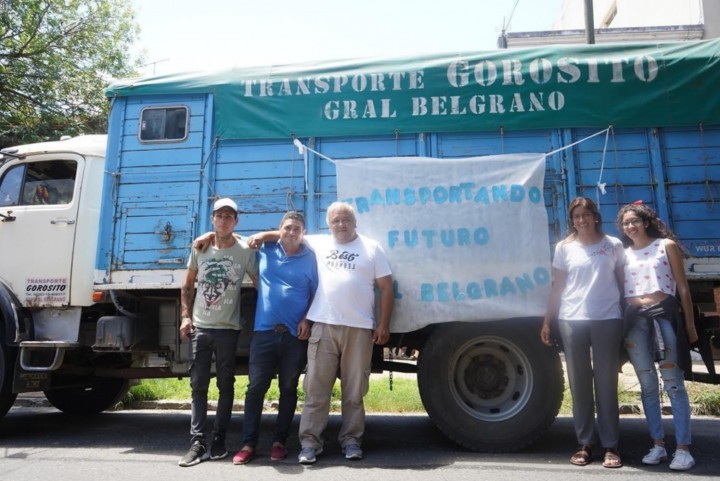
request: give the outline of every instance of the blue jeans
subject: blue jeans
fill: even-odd
[[[653,346],[647,319],[638,316],[632,323],[626,338],[626,346],[629,357],[640,383],[641,389],[641,397],[650,435],[653,440],[664,439],[664,433],[661,414],[659,383],[654,357]],[[691,441],[689,398],[684,383],[684,374],[677,364],[678,358],[676,335],[669,320],[665,319],[656,319],[665,344],[665,359],[659,362],[659,368],[663,384],[663,388],[669,397],[672,409],[676,440],[678,445],[689,445]]]
[[[278,374],[280,395],[279,406],[273,441],[285,444],[297,405],[297,392],[298,380],[307,362],[307,342],[299,340],[288,331],[281,333],[268,330],[254,332],[250,347],[249,372],[249,385],[246,393],[243,428],[243,444],[255,448],[258,442],[259,430],[264,398],[273,378]]]
[[[211,377],[211,367],[213,352],[216,360],[216,383],[219,391],[219,395],[213,431],[224,436],[230,423],[234,396],[235,371],[237,342],[239,331],[230,329],[209,329],[195,328],[191,333],[191,357],[189,365],[190,380],[192,392],[191,427],[190,432],[193,444],[196,440],[205,443],[205,427],[207,419],[208,390]]]

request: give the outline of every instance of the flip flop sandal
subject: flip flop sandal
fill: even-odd
[[[619,468],[623,466],[621,459],[617,451],[611,449],[607,449],[604,456],[603,467],[608,468]]]
[[[591,460],[592,454],[591,447],[586,445],[582,446],[579,446],[575,453],[571,456],[570,461],[573,464],[579,466],[584,466],[589,464]]]

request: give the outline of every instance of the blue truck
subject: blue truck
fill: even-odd
[[[18,393],[40,391],[62,412],[89,414],[109,409],[126,393],[131,380],[186,376],[189,349],[178,335],[181,284],[194,237],[210,229],[211,204],[219,197],[233,197],[242,211],[238,229],[243,236],[275,227],[285,210],[304,212],[309,232],[328,232],[324,219],[327,206],[338,198],[337,166],[345,159],[416,158],[455,159],[534,152],[546,155],[542,196],[548,227],[541,235],[549,264],[551,246],[567,233],[567,203],[578,195],[599,200],[605,231],[617,235],[613,221],[620,206],[640,199],[656,209],[682,241],[688,255],[685,262],[696,310],[702,360],[687,379],[717,384],[718,330],[716,294],[720,281],[720,51],[720,40],[682,43],[573,46],[462,53],[402,59],[357,60],[146,77],[113,82],[106,91],[111,106],[108,134],[2,149],[0,165],[0,416],[8,412]],[[538,311],[502,319],[486,315],[481,299],[461,298],[477,312],[476,322],[428,314],[418,329],[393,328],[388,350],[377,349],[373,359],[374,371],[416,371],[422,403],[439,429],[455,442],[474,450],[507,451],[524,448],[543,434],[558,414],[564,384],[560,353],[540,344]],[[244,328],[237,348],[239,374],[245,373],[256,293],[248,282],[242,298]],[[401,347],[420,351],[417,364],[402,362],[385,354]],[[429,264],[438,280],[447,274],[443,262]],[[489,262],[479,254],[465,259],[469,267]]]

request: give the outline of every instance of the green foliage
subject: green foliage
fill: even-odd
[[[365,398],[366,411],[373,412],[416,413],[425,411],[424,407],[420,398],[416,380],[413,378],[395,378],[393,382],[393,390],[389,391],[389,384],[387,379],[383,379],[371,380],[369,393]]]
[[[365,399],[365,407],[368,412],[423,412],[424,410],[418,391],[415,379],[401,378],[395,378],[393,385],[393,390],[390,392],[388,379],[371,379],[369,392]],[[156,379],[144,380],[135,386],[131,387],[123,402],[124,406],[131,406],[134,401],[163,400],[189,400],[191,396],[189,379]],[[243,401],[248,383],[247,376],[237,376],[235,386],[235,401]],[[331,411],[340,412],[341,388],[339,380],[333,387],[331,398]],[[273,380],[266,396],[266,401],[274,401],[279,399],[279,392],[277,380]],[[210,400],[217,400],[219,394],[215,383],[211,382],[208,396]],[[304,401],[304,394],[301,384],[298,388],[298,396],[300,404]]]
[[[693,409],[693,414],[699,415],[720,416],[720,386],[703,384],[694,382],[687,382],[686,385]]]
[[[415,379],[396,377],[393,383],[393,391],[389,389],[388,378],[371,378],[369,391],[365,399],[365,407],[368,412],[390,412],[401,413],[424,412]],[[131,405],[132,401],[169,399],[178,400],[190,400],[189,379],[154,379],[142,381],[139,385],[133,386],[124,400],[125,405]],[[720,387],[699,383],[687,382],[686,385],[695,415],[720,416]],[[639,393],[636,389],[628,389],[620,385],[618,398],[621,404],[640,404]],[[243,401],[247,387],[247,376],[237,376],[235,387],[235,400]],[[331,398],[331,410],[339,413],[341,396],[340,383],[336,381]],[[572,415],[572,397],[567,386],[565,392],[560,414],[565,415]],[[265,400],[277,400],[279,396],[277,381],[273,380]],[[209,398],[217,401],[218,393],[217,388],[211,383]],[[304,393],[299,385],[298,394],[301,404],[304,399]],[[669,404],[665,396],[664,403]]]
[[[176,379],[152,379],[141,381],[139,384],[131,387],[123,402],[127,405],[134,401],[151,401],[167,399],[190,399],[190,392],[189,381],[186,379],[182,380]]]
[[[720,386],[709,385],[704,383],[686,382],[686,387],[694,415],[720,416]],[[620,404],[633,404],[641,406],[640,394],[638,390],[627,389],[620,385],[618,392],[618,399]],[[563,400],[561,405],[560,414],[565,415],[572,415],[572,396],[568,386],[566,386]],[[662,393],[661,403],[669,406],[670,402],[665,393]]]
[[[130,5],[130,0],[1,0],[0,6],[0,147],[49,139],[58,139],[62,135],[76,135],[82,133],[99,133],[105,131],[108,107],[103,91],[110,77],[129,77],[138,69],[141,59],[132,60],[130,52],[138,30],[134,20],[135,14]]]

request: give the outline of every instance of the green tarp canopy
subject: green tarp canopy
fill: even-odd
[[[213,94],[215,134],[225,139],[272,138],[392,134],[427,132],[456,132],[559,128],[650,127],[711,125],[720,123],[720,40],[654,44],[641,43],[561,46],[459,53],[395,59],[349,60],[253,68],[238,68],[215,72],[177,74],[121,80],[112,83],[105,92],[108,97],[150,96],[188,94]]]

